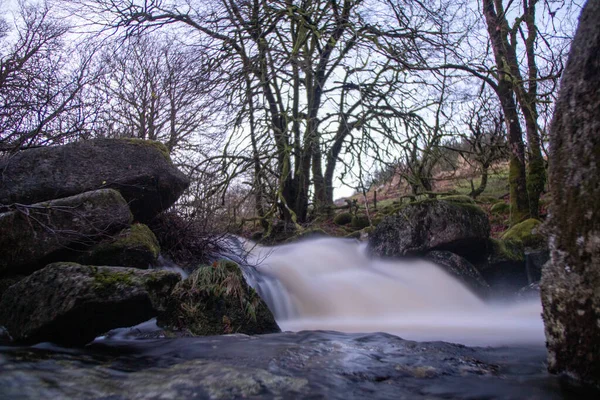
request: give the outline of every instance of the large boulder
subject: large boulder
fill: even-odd
[[[526,260],[523,243],[518,240],[506,240],[490,239],[487,246],[488,250],[488,254],[486,259],[476,265],[483,277],[490,286],[490,293],[495,296],[504,297],[508,295],[512,295],[531,282],[528,275]]]
[[[75,262],[88,265],[107,265],[146,269],[157,262],[160,250],[159,244],[155,235],[146,225],[140,224],[135,224],[124,230],[114,237],[108,240],[98,244],[78,255]]]
[[[240,268],[236,263],[229,261],[214,262],[211,266],[202,266],[195,271],[185,280],[179,283],[173,291],[167,310],[159,316],[158,325],[178,330],[187,330],[194,335],[215,335],[235,333],[254,334],[274,333],[280,331],[273,315],[265,303],[254,290],[246,282]]]
[[[409,204],[398,211],[396,215],[387,217],[374,229],[369,238],[369,248],[372,254],[384,257],[410,256],[423,255],[432,250],[446,250],[462,256],[470,261],[476,260],[485,255],[486,245],[490,232],[490,226],[486,214],[477,206],[471,204],[439,200],[427,200]]]
[[[549,185],[552,191],[552,200],[548,225],[551,259],[542,270],[541,292],[548,353],[548,368],[553,372],[564,373],[600,388],[600,111],[600,58],[598,54],[600,47],[600,0],[589,0],[583,9],[578,28],[562,80],[559,96],[550,131],[550,162]]]
[[[156,316],[164,307],[164,301],[180,279],[179,274],[165,271],[150,271],[128,268],[98,266],[84,266],[73,263],[54,263],[36,272],[12,286],[5,292],[0,302],[0,324],[6,327],[15,341],[26,343],[49,341],[69,345],[79,345],[87,343],[103,333],[113,328],[134,325]]]
[[[104,239],[109,235],[130,226],[132,218],[127,203],[117,191],[110,189],[101,189],[61,199],[25,206],[12,206],[11,211],[0,213],[0,254],[0,276],[9,273],[27,273],[44,265],[43,261],[51,254],[69,247],[90,244]]]
[[[0,204],[8,205],[13,203],[30,204],[74,195],[88,191],[103,188],[113,188],[118,190],[128,202],[137,221],[147,221],[160,212],[172,205],[189,185],[189,179],[173,165],[165,146],[157,142],[134,139],[96,139],[73,143],[62,146],[36,148],[20,152],[11,157],[0,161]]]

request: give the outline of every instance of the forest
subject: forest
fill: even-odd
[[[300,225],[332,212],[339,194],[363,194],[396,174],[408,195],[423,196],[436,191],[436,174],[441,170],[452,171],[467,163],[477,178],[467,194],[474,198],[484,192],[490,175],[502,162],[508,175],[512,224],[540,216],[540,199],[546,188],[548,129],[558,87],[581,5],[568,1],[403,1],[381,0],[341,1],[76,1],[6,2],[0,32],[2,42],[0,86],[0,152],[4,157],[24,149],[101,137],[138,138],[163,142],[178,165],[194,182],[177,206],[184,213],[205,220],[211,226],[257,221],[266,229],[277,219]]]

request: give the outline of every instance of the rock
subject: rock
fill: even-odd
[[[521,241],[525,247],[532,248],[540,248],[545,247],[545,238],[540,232],[540,228],[542,224],[539,220],[533,219],[528,219],[520,223],[516,224],[502,234],[502,239],[504,240]]]
[[[88,191],[103,188],[117,189],[129,204],[136,220],[145,222],[172,205],[189,185],[189,179],[173,165],[165,146],[157,142],[134,139],[97,139],[67,144],[63,146],[43,147],[23,151],[0,161],[0,170],[4,171],[0,178],[0,204],[8,205],[13,203],[30,204],[79,194]]]
[[[449,196],[444,196],[440,198],[440,200],[460,203],[467,204],[475,204],[475,200],[472,198],[466,195],[447,195]]]
[[[323,229],[319,228],[308,228],[310,229],[305,229],[299,232],[295,235],[284,241],[282,242],[285,243],[289,243],[294,242],[298,240],[310,238],[320,237],[324,237],[329,236]]]
[[[164,308],[165,299],[180,279],[178,273],[163,271],[145,271],[137,269],[116,267],[99,267],[85,266],[73,263],[54,263],[36,272],[9,288],[5,293],[0,303],[0,325],[5,326],[16,341],[24,343],[34,343],[42,341],[50,341],[67,345],[84,345],[99,335],[113,328],[134,325],[151,318]]]
[[[0,345],[13,343],[12,342],[12,338],[9,333],[4,327],[0,326]]]
[[[15,273],[27,273],[43,266],[44,259],[53,253],[71,246],[89,245],[104,239],[109,235],[129,226],[132,218],[127,203],[117,191],[110,189],[103,189],[52,201],[26,206],[13,206],[9,212],[0,213],[0,254],[0,274]]]
[[[7,289],[21,280],[26,276],[16,275],[14,276],[9,276],[0,278],[0,300]]]
[[[374,255],[388,257],[423,255],[432,250],[447,250],[459,255],[471,261],[481,258],[485,253],[487,240],[490,233],[490,227],[487,215],[476,205],[439,200],[425,200],[420,202],[408,204],[395,215],[386,217],[376,228],[369,238],[369,249]]]
[[[354,216],[353,216],[350,224],[352,228],[357,229],[363,229],[369,227],[371,224],[369,219],[367,215],[363,214],[358,214]]]
[[[349,212],[343,212],[336,215],[333,220],[334,224],[342,226],[351,223],[352,219],[352,214]]]
[[[598,52],[600,45],[600,0],[590,0],[584,6],[567,64],[561,82],[561,86],[550,130],[550,163],[549,184],[552,200],[547,226],[551,259],[542,270],[541,293],[548,352],[548,367],[551,372],[567,374],[591,385],[600,387],[600,115],[600,58]]]
[[[457,278],[467,286],[471,290],[481,296],[486,296],[489,290],[489,286],[480,273],[469,261],[453,253],[446,251],[432,251],[426,254],[425,258],[440,266],[453,276]]]
[[[135,224],[118,234],[113,240],[96,245],[78,257],[76,261],[81,264],[92,265],[106,265],[126,267],[146,269],[151,265],[156,263],[159,255],[160,249],[158,242],[154,234],[146,225],[140,224]]]
[[[200,267],[185,280],[179,283],[173,291],[167,310],[159,316],[158,321],[159,326],[177,329],[187,329],[193,334],[203,336],[235,333],[256,334],[279,332],[280,330],[271,312],[264,302],[258,295],[246,282],[238,265],[230,261],[220,261],[208,266]]]
[[[550,254],[548,250],[544,249],[543,250],[529,251],[525,253],[525,261],[527,274],[529,282],[533,283],[534,282],[538,283],[541,279],[542,270],[544,266],[550,259]]]
[[[510,214],[510,204],[509,204],[502,201],[493,205],[490,210],[493,214],[506,215]]]
[[[525,260],[526,260],[522,242],[517,241],[490,239],[488,247],[489,253],[487,258],[484,262],[477,264],[477,268],[485,280],[490,286],[492,293],[500,296],[513,294],[531,282],[528,278],[528,274]]]

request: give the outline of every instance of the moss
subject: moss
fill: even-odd
[[[356,231],[349,233],[344,236],[344,238],[353,239],[360,239],[361,235],[361,231]]]
[[[352,214],[348,212],[343,212],[341,213],[336,215],[333,220],[334,224],[342,226],[351,223],[352,219]]]
[[[525,260],[525,255],[522,242],[518,241],[506,240],[490,239],[491,245],[491,257],[496,260],[521,262]]]
[[[160,248],[157,240],[154,234],[146,225],[140,224],[135,224],[121,232],[114,241],[102,243],[93,247],[90,251],[78,258],[79,262],[84,264],[105,265],[119,266],[137,268],[147,268],[149,264],[155,262],[160,252]]]
[[[90,267],[91,274],[94,280],[93,287],[97,290],[105,292],[117,290],[119,286],[134,286],[133,275],[131,271],[120,272],[103,270],[101,271],[94,267]]]
[[[454,202],[458,203],[475,204],[475,202],[471,197],[464,195],[453,195],[449,196],[441,197],[440,200]]]
[[[498,197],[484,195],[477,197],[477,198],[476,202],[484,204],[494,204],[498,202]]]
[[[172,161],[167,147],[163,144],[157,141],[147,140],[136,138],[123,138],[122,140],[128,143],[136,145],[147,146],[158,150],[169,163],[172,163]]]
[[[513,226],[503,234],[501,238],[504,240],[521,241],[525,247],[540,247],[544,245],[545,241],[544,236],[539,233],[539,228],[542,223],[538,220],[534,219],[528,219]]]
[[[239,332],[248,334],[273,332],[279,330],[271,313],[255,291],[245,281],[240,267],[234,262],[223,260],[214,263],[209,266],[202,266],[192,273],[189,278],[177,285],[172,294],[172,300],[169,309],[161,319],[160,323],[169,327],[188,330],[195,335],[205,335],[226,334]]]
[[[494,214],[506,215],[510,213],[510,205],[504,202],[498,202],[491,207],[490,211]]]
[[[356,229],[362,229],[367,227],[370,226],[370,221],[366,214],[358,214],[353,217],[352,218],[351,222],[351,226]]]

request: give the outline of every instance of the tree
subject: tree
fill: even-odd
[[[51,9],[46,2],[32,5],[23,1],[19,3],[18,15],[14,21],[15,28],[10,35],[6,21],[0,27],[0,41],[4,42],[0,49],[0,151],[11,151],[44,144],[60,142],[78,135],[83,119],[78,113],[82,104],[81,91],[93,78],[88,69],[93,57],[93,52],[78,56],[77,52],[69,55],[64,40],[69,31],[68,26],[51,15]]]

